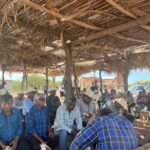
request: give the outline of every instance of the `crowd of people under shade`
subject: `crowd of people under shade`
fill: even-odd
[[[40,93],[34,89],[28,91],[25,99],[23,92],[19,92],[17,97],[13,98],[7,91],[3,90],[0,94],[1,107],[0,112],[0,150],[5,150],[6,147],[9,146],[14,150],[39,150],[41,149],[40,145],[45,143],[53,150],[59,147],[60,150],[83,150],[87,148],[101,150],[130,150],[134,149],[138,147],[138,140],[137,135],[134,130],[132,123],[127,119],[126,114],[128,109],[127,104],[121,98],[126,95],[117,95],[115,90],[113,90],[109,93],[106,87],[102,95],[102,102],[98,107],[96,101],[99,95],[96,91],[99,89],[94,88],[88,91],[85,90],[80,92],[80,96],[78,97],[74,95],[69,99],[65,99],[62,103],[57,95],[56,97],[56,88],[51,88],[48,92],[48,97],[44,93]],[[125,98],[130,105],[135,102],[132,95],[129,91]]]

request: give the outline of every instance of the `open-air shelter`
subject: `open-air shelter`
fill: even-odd
[[[150,2],[147,0],[128,0],[124,1],[120,0],[46,0],[1,0],[0,7],[0,58],[1,56],[0,63],[3,70],[7,69],[13,71],[19,71],[23,70],[25,78],[26,72],[42,72],[45,67],[47,74],[59,75],[60,74],[65,74],[65,88],[67,92],[67,97],[70,97],[71,91],[71,74],[73,73],[75,77],[83,73],[93,70],[117,71],[123,74],[125,86],[125,90],[127,90],[127,80],[128,74],[131,69],[149,67],[150,43]]]

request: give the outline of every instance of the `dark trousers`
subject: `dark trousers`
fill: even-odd
[[[28,143],[30,146],[31,147],[27,150],[41,150],[40,145],[41,143],[33,136],[29,136],[27,137],[26,138],[26,139]],[[59,140],[57,136],[56,135],[53,139],[49,138],[45,139],[46,138],[42,138],[51,149],[54,150],[57,145],[58,147]]]
[[[28,150],[29,148],[29,146],[27,142],[22,138],[20,138],[18,142],[16,150]],[[13,146],[9,144],[13,141],[9,141],[7,142],[2,142],[7,146],[11,146],[9,147]],[[0,149],[1,150],[2,150],[1,146]]]

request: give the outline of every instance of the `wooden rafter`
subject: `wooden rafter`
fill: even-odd
[[[121,35],[122,34],[115,33],[115,35],[114,36],[120,39],[127,40],[127,41],[131,41],[135,42],[149,45],[150,43],[146,42],[145,41],[133,38]]]
[[[29,4],[33,7],[43,12],[43,11],[46,12],[51,15],[56,16],[59,18],[63,19],[61,20],[65,19],[66,16],[64,16],[60,14],[59,15],[58,10],[57,10],[56,14],[51,11],[46,8],[42,7],[39,5],[32,2],[28,0],[23,0],[24,3],[29,5]],[[75,23],[80,24],[80,25],[85,27],[88,28],[96,30],[104,30],[104,28],[102,28],[95,26],[91,25],[93,26],[90,25],[90,26],[82,22],[80,22],[71,18],[70,18],[66,20],[69,20],[67,21],[71,20]],[[125,37],[119,34],[116,35],[112,35],[112,36],[116,36],[115,37],[129,41],[133,41],[135,42],[147,44],[145,42],[140,40],[129,37]],[[58,35],[60,33],[53,31],[55,30],[51,31],[50,29],[47,33],[47,30],[43,30],[46,32],[43,32],[47,34],[51,33],[50,34],[54,32],[54,35]],[[89,11],[89,12],[102,13],[104,13],[108,15],[108,13],[102,11],[90,10]],[[30,25],[30,23],[24,23],[21,25],[25,25],[23,24],[30,26],[32,26],[33,29],[33,27],[34,26]],[[41,28],[39,28],[38,27],[38,31],[42,31],[40,30],[39,29]],[[64,35],[66,38],[67,39],[66,35]],[[58,13],[58,16],[56,15]]]
[[[107,2],[121,12],[126,15],[134,19],[138,19],[137,15],[136,17],[137,13],[136,15],[125,9],[120,5],[113,0],[106,0]],[[150,27],[146,25],[141,25],[139,26],[147,30],[150,30]]]
[[[65,16],[63,15],[56,10],[58,9],[54,9],[50,10],[45,7],[42,7],[42,6],[30,1],[31,0],[22,0],[23,4],[33,7],[33,8],[38,10],[42,12],[44,12],[55,17],[57,17],[61,19]],[[74,19],[70,19],[72,20],[67,20],[75,24],[83,27],[86,28],[94,30],[101,30],[99,28],[93,25],[88,24]]]
[[[74,41],[74,44],[82,44],[80,43],[90,41],[92,40],[103,37],[109,35],[113,34],[117,32],[119,32],[125,30],[129,28],[131,28],[141,25],[141,24],[150,22],[150,14],[149,16],[143,17],[139,19],[132,21],[130,21],[126,23],[110,28],[103,31],[100,31],[93,35],[93,34],[89,36],[86,37],[86,39],[80,40],[78,40]]]
[[[69,16],[65,16],[60,20],[62,21],[66,21],[74,18],[81,15],[82,14],[83,15],[84,14],[85,15],[89,13],[92,13],[103,14],[114,17],[119,19],[124,20],[124,19],[115,15],[113,15],[109,13],[102,10],[89,10],[85,11],[81,10],[83,11],[79,11]]]

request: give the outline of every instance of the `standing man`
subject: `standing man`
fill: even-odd
[[[29,89],[31,90],[28,90],[27,94],[27,98],[23,101],[23,115],[26,116],[26,112],[27,114],[30,110],[30,109],[34,104],[34,96],[37,91],[38,90],[33,89]]]
[[[72,143],[70,149],[71,150],[83,150],[92,145],[95,144],[97,145],[97,150],[132,150],[138,147],[138,140],[132,124],[129,120],[122,116],[120,116],[116,113],[116,109],[115,104],[111,101],[107,101],[103,106],[101,109],[100,117],[98,117],[94,123],[90,126],[89,127],[84,129],[75,139]]]
[[[24,93],[25,92],[20,91],[19,93],[18,91],[18,96],[14,98],[14,101],[13,106],[18,109],[22,112],[23,107]]]
[[[87,124],[89,120],[92,116],[96,114],[96,104],[92,101],[94,97],[94,93],[91,91],[87,91],[89,92],[83,92],[83,94],[82,98],[78,100],[78,104],[80,109],[81,114],[83,123],[83,127],[85,127]]]
[[[56,90],[58,89],[54,88],[52,88],[49,90],[47,91],[51,94],[47,97],[46,102],[46,103],[48,111],[48,118],[49,118],[52,125],[54,124],[54,120],[55,120],[57,108],[61,105],[60,100],[58,96],[56,96]]]
[[[60,150],[67,150],[67,147],[68,135],[75,137],[78,132],[82,129],[82,121],[80,113],[79,107],[76,105],[77,101],[75,97],[74,97],[67,101],[63,104],[57,109],[56,118],[54,124],[54,129],[56,133],[59,137],[59,140]]]
[[[50,127],[51,127],[50,123],[48,118],[47,109],[45,105],[45,95],[42,93],[36,93],[34,99],[35,100],[35,104],[30,110],[27,116],[26,117],[26,130],[27,140],[30,145],[32,150],[41,150],[40,145],[41,144],[47,142],[48,145],[53,149],[55,148],[58,143],[57,144],[57,139],[55,138],[53,133]]]
[[[21,120],[22,120],[20,111],[15,108],[12,107],[13,103],[13,97],[7,93],[3,95],[0,95],[0,99],[2,103],[2,109],[0,109],[0,150],[5,150],[6,147],[9,146],[13,149],[11,150],[26,150],[29,148],[25,147],[25,144],[23,144],[20,138],[22,134],[22,124]]]

